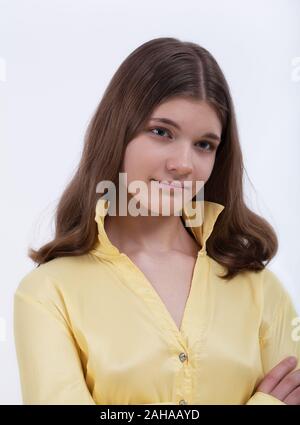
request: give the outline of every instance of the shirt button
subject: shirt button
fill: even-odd
[[[183,352],[179,354],[179,358],[181,362],[183,362],[187,359],[187,355]]]
[[[180,406],[181,405],[185,405],[189,403],[185,400],[183,399],[179,401]]]

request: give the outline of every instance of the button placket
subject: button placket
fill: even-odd
[[[178,356],[180,361],[183,363],[184,362],[188,359],[188,356],[185,352],[181,352]],[[181,405],[183,405],[188,404],[188,403],[185,399],[181,399],[178,403]],[[187,371],[187,369],[185,369],[185,374]]]

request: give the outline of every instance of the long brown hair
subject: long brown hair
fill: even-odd
[[[222,277],[227,280],[244,271],[261,271],[276,253],[278,248],[278,241],[274,230],[267,221],[250,210],[245,204],[243,196],[243,174],[244,168],[233,104],[229,88],[222,71],[213,56],[204,48],[192,42],[183,42],[176,38],[164,37],[150,40],[137,48],[123,61],[111,80],[88,126],[85,136],[82,156],[75,174],[65,189],[57,206],[55,217],[55,238],[37,250],[29,249],[29,257],[39,265],[60,256],[77,256],[89,252],[93,247],[97,238],[97,225],[95,221],[95,210],[97,199],[96,185],[103,180],[113,181],[118,188],[118,177],[126,146],[142,129],[157,105],[175,96],[183,96],[208,102],[214,108],[222,123],[221,142],[217,151],[214,167],[209,179],[205,184],[205,200],[220,203],[226,207],[218,218],[206,246],[208,255],[216,261],[227,268],[227,274]]]

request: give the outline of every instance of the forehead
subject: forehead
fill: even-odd
[[[213,130],[221,132],[221,123],[216,112],[212,106],[206,101],[178,97],[168,100],[158,105],[153,111],[150,118],[167,118],[174,121],[183,129],[192,128],[199,131]]]

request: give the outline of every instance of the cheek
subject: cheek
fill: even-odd
[[[212,172],[214,165],[215,159],[215,155],[206,155],[208,156],[203,155],[198,161],[196,167],[197,170],[195,174],[196,174],[196,180],[202,180],[205,182],[208,180]]]
[[[147,174],[148,176],[150,169],[151,171],[151,165],[150,158],[142,155],[136,155],[136,156],[128,158],[124,163],[124,172],[126,172],[128,177],[128,181],[130,179],[143,179]]]
[[[154,157],[153,152],[154,151],[147,148],[147,143],[143,142],[143,140],[133,139],[128,145],[125,151],[124,158],[122,164],[122,172],[127,173],[127,178],[128,182],[135,180],[144,180],[145,177],[148,177],[149,171],[151,174],[151,171],[157,162]]]

